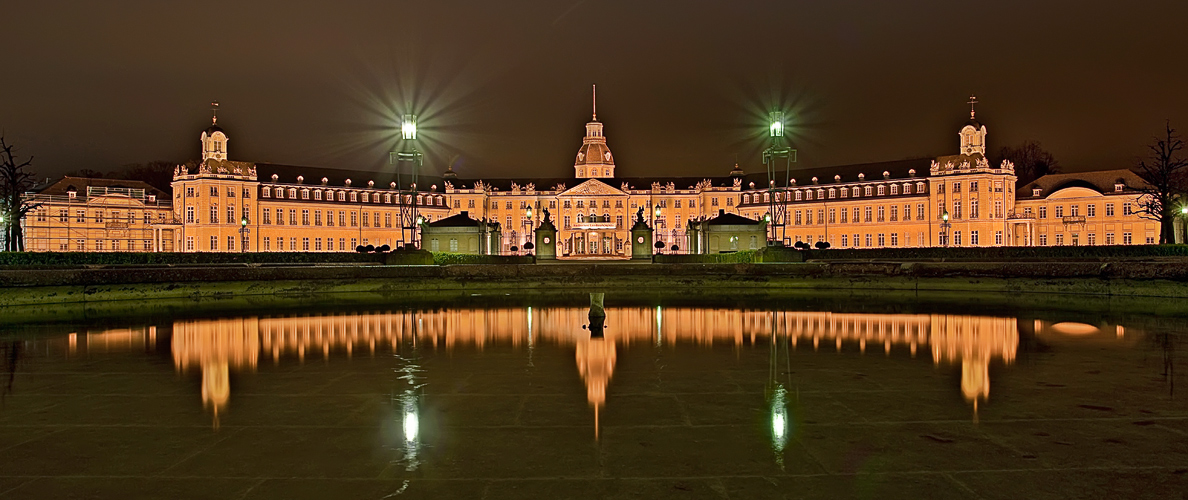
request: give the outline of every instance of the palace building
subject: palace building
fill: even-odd
[[[1151,244],[1158,240],[1158,225],[1138,215],[1142,181],[1128,170],[1048,175],[1016,191],[1016,177],[1012,163],[990,164],[986,156],[987,129],[970,110],[970,120],[958,131],[957,154],[933,158],[794,170],[790,177],[744,172],[737,164],[723,176],[616,178],[616,159],[595,109],[573,163],[573,178],[461,179],[450,167],[439,177],[420,176],[417,186],[393,172],[367,172],[229,160],[229,135],[214,119],[200,134],[201,161],[175,167],[171,197],[139,182],[67,177],[38,188],[29,199],[42,205],[25,220],[27,248],[34,251],[341,252],[364,246],[418,244],[420,228],[449,217],[454,221],[433,228],[481,225],[486,241],[438,239],[435,250],[468,253],[512,253],[531,241],[547,210],[556,228],[557,258],[631,258],[631,226],[641,217],[653,231],[653,244],[669,252],[715,252],[754,249],[773,243],[826,243],[835,248],[1023,246]],[[732,217],[730,226],[745,232],[714,242],[712,220],[724,214]],[[752,238],[754,227],[766,232],[766,238]]]

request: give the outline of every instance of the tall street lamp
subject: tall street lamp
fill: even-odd
[[[786,119],[783,111],[771,111],[769,115],[769,123],[768,127],[770,142],[770,146],[762,152],[762,160],[766,168],[769,180],[768,185],[768,194],[769,212],[772,218],[770,226],[770,239],[784,241],[786,237],[787,209],[786,200],[790,182],[790,164],[797,161],[797,150],[789,148],[785,142]],[[776,159],[781,157],[785,159],[785,185],[781,187],[776,186]]]
[[[418,179],[419,169],[423,163],[423,154],[416,148],[417,134],[417,116],[413,114],[403,114],[400,125],[401,137],[404,143],[401,150],[390,152],[389,162],[396,167],[398,196],[400,210],[401,238],[406,245],[411,245],[415,248],[420,246],[417,244],[419,211],[416,187]],[[401,176],[400,163],[407,162],[411,164],[411,181],[407,190]]]
[[[250,234],[250,229],[248,226],[249,220],[245,215],[240,222],[241,226],[239,230],[241,237],[242,244],[241,245],[241,253],[245,253],[247,249],[248,245],[248,234]]]

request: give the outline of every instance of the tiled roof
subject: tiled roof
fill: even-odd
[[[1016,194],[1016,199],[1037,199],[1033,194],[1035,188],[1041,188],[1041,195],[1037,198],[1044,198],[1066,187],[1087,187],[1103,194],[1115,192],[1115,184],[1119,182],[1124,185],[1123,193],[1132,194],[1146,186],[1145,181],[1132,171],[1125,169],[1108,170],[1046,175],[1020,188]]]
[[[33,192],[46,195],[66,195],[71,189],[85,196],[88,186],[114,188],[143,189],[146,195],[155,195],[159,198],[168,199],[168,195],[162,191],[142,181],[117,179],[92,178],[65,176],[58,180],[50,183],[35,187]]]
[[[462,211],[464,212],[435,221],[429,223],[429,226],[434,227],[476,227],[480,225],[480,221],[470,218],[468,211]]]
[[[289,184],[297,183],[297,176],[303,176],[302,184],[313,186],[322,185],[321,179],[326,177],[328,186],[343,187],[347,179],[351,179],[353,188],[366,188],[368,181],[375,181],[375,189],[390,189],[390,183],[398,181],[395,170],[380,171],[344,170],[321,167],[295,166],[269,163],[256,163],[258,180],[262,182],[270,182],[274,174],[278,176],[277,182]],[[437,185],[437,192],[444,192],[444,183],[440,177],[421,174],[417,179],[419,191],[426,191],[433,185]],[[400,181],[406,190],[411,183],[411,176],[406,169],[400,176]]]
[[[705,224],[714,226],[725,225],[757,225],[761,223],[760,221],[752,219],[731,213],[725,213],[724,210],[720,210],[718,215],[715,217],[706,221]]]

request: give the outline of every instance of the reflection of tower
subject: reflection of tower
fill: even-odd
[[[588,403],[595,408],[595,431],[597,439],[599,431],[599,412],[601,407],[605,405],[607,387],[612,376],[616,360],[616,350],[614,342],[604,337],[600,337],[578,342],[576,348],[576,362],[578,366],[579,373],[586,385]]]
[[[173,328],[172,349],[175,366],[182,374],[195,367],[202,369],[202,397],[204,405],[213,408],[216,426],[218,426],[218,412],[228,404],[230,390],[229,373],[231,368],[240,369],[246,368],[255,369],[260,347],[257,318],[251,317],[236,319],[185,321],[175,322]]]

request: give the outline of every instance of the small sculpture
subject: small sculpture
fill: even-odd
[[[543,208],[545,209],[542,209],[542,223],[550,223],[551,221],[551,216],[549,211],[547,208]]]
[[[640,206],[636,214],[636,218],[637,222],[643,222],[644,220],[644,210],[643,206]]]

